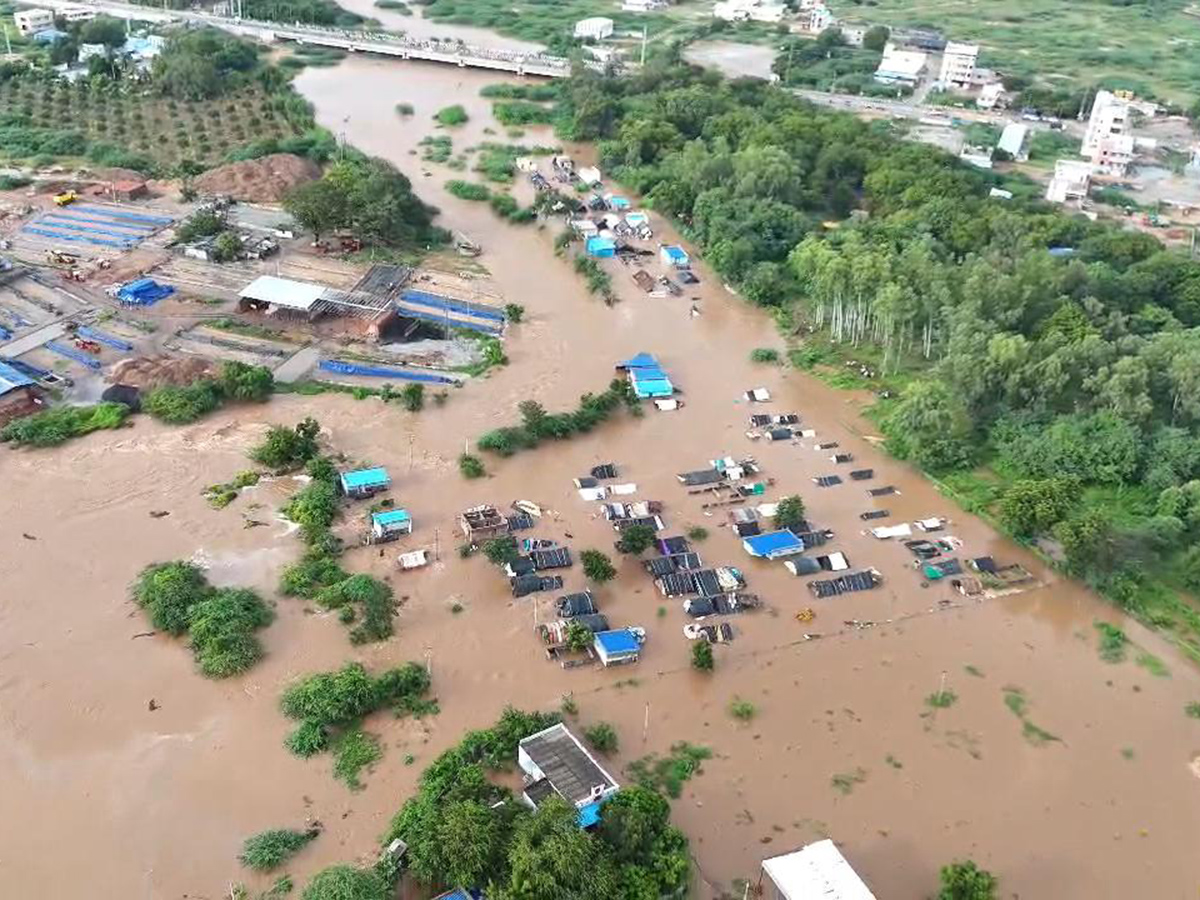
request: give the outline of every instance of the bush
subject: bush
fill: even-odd
[[[612,725],[606,722],[601,722],[584,730],[584,735],[587,741],[599,752],[606,755],[616,752],[619,741],[618,736]]]
[[[178,637],[188,629],[190,609],[211,595],[211,589],[202,571],[193,564],[178,561],[151,565],[142,570],[133,588],[134,598],[138,605],[145,610],[154,628]]]
[[[698,542],[706,540],[709,536],[707,528],[700,526],[692,526],[687,530],[686,535],[688,539],[694,542]]]
[[[298,852],[319,834],[318,829],[313,828],[305,831],[290,829],[275,829],[262,832],[246,839],[239,857],[240,862],[247,867],[259,871],[268,871],[281,865]]]
[[[363,768],[371,766],[382,757],[382,750],[377,739],[373,736],[359,729],[353,729],[340,737],[333,747],[334,757],[334,776],[353,790],[360,790],[363,786],[359,777]]]
[[[324,869],[315,876],[302,893],[301,900],[389,900],[392,892],[386,880],[373,869],[361,869],[346,865],[337,865]]]
[[[253,590],[235,588],[223,588],[215,591],[207,598],[193,605],[189,611],[189,633],[194,654],[201,672],[208,677],[221,678],[247,671],[262,655],[262,648],[254,634],[255,631],[268,625],[274,619],[274,613]]]
[[[308,758],[329,749],[329,736],[327,730],[318,723],[311,721],[304,721],[285,739],[285,746],[293,755],[303,758]]]
[[[461,199],[480,202],[489,200],[491,192],[487,186],[457,179],[446,181],[445,188],[450,194]]]
[[[282,426],[271,426],[263,441],[248,453],[251,459],[277,471],[283,471],[299,468],[318,455],[317,437],[320,431],[320,425],[313,418],[307,418],[293,428]]]
[[[494,103],[492,109],[493,114],[497,121],[506,126],[522,126],[532,124],[549,124],[553,119],[553,109],[523,100],[513,100]]]
[[[639,555],[655,543],[656,537],[654,528],[648,525],[637,524],[625,528],[621,533],[616,545],[619,552],[626,554]]]
[[[315,597],[316,602],[328,609],[361,609],[362,621],[351,632],[351,642],[357,644],[384,640],[394,634],[393,622],[396,607],[392,590],[387,584],[366,574],[356,574],[319,590]]]
[[[589,549],[581,552],[580,556],[585,577],[598,584],[606,583],[616,577],[616,570],[612,562],[607,555],[600,551]]]
[[[503,566],[517,559],[520,555],[516,539],[511,536],[505,536],[488,540],[482,546],[483,553],[493,565]]]
[[[757,713],[757,708],[752,702],[736,697],[730,702],[729,709],[730,715],[741,721],[748,721],[754,718]]]
[[[486,475],[485,467],[479,458],[470,454],[464,453],[459,456],[458,462],[460,473],[464,478],[471,479],[476,479]]]
[[[711,644],[704,640],[699,640],[692,645],[691,662],[692,666],[699,671],[710,672],[714,670],[714,656]]]
[[[220,367],[219,382],[223,395],[228,399],[246,402],[264,402],[269,399],[274,389],[274,379],[271,370],[264,366],[255,366],[236,361],[225,361]]]
[[[956,862],[942,868],[940,872],[941,887],[936,900],[994,900],[998,880],[990,873],[981,869],[971,860],[963,862]]]
[[[170,424],[186,424],[196,421],[219,407],[221,403],[221,393],[217,382],[207,379],[203,379],[186,386],[165,385],[151,390],[142,398],[142,409],[153,417]]]
[[[434,115],[434,119],[441,125],[446,126],[456,126],[461,125],[467,122],[469,117],[462,105],[455,104],[444,108],[440,110]]]
[[[770,348],[757,348],[751,352],[750,358],[752,362],[759,363],[778,363],[780,359],[780,355],[777,350]]]
[[[119,403],[101,403],[93,406],[61,406],[11,421],[0,430],[0,442],[7,442],[38,447],[56,446],[76,437],[99,430],[116,428],[122,425],[130,413],[129,407]]]
[[[505,316],[508,322],[512,324],[520,323],[523,320],[525,309],[522,305],[514,303],[509,303],[504,306]]]
[[[405,409],[411,412],[416,412],[421,410],[424,405],[424,396],[425,388],[423,384],[413,383],[405,386],[400,393],[400,400]]]
[[[294,495],[282,511],[287,518],[303,527],[321,529],[327,529],[335,519],[338,508],[338,500],[336,488],[329,482],[321,480],[313,480]]]

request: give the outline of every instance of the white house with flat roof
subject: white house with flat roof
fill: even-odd
[[[643,13],[659,11],[668,8],[667,0],[623,0],[622,6],[622,10],[628,12]]]
[[[951,41],[946,46],[943,52],[939,81],[945,89],[967,89],[973,85],[979,46]]]
[[[1100,90],[1096,94],[1081,148],[1081,155],[1093,159],[1099,152],[1101,143],[1109,138],[1126,134],[1129,126],[1129,108],[1126,102],[1107,90]]]
[[[875,896],[842,855],[832,840],[826,839],[808,845],[795,852],[763,860],[760,882],[763,900],[876,900]]]
[[[52,28],[54,24],[54,13],[47,9],[33,8],[16,11],[13,15],[14,23],[18,32],[23,36],[28,36],[41,31]]]
[[[1063,203],[1085,199],[1089,193],[1092,164],[1086,161],[1060,159],[1056,163],[1054,175],[1046,190],[1045,199],[1053,203]]]
[[[883,83],[915,85],[920,79],[926,68],[928,58],[925,52],[902,50],[890,42],[885,45],[883,55],[874,76],[876,81]]]
[[[784,17],[787,8],[781,3],[773,2],[769,0],[723,0],[714,5],[712,14],[714,18],[732,22],[755,21],[769,23],[779,23]]]
[[[593,17],[577,21],[574,28],[574,38],[582,39],[602,40],[611,36],[614,31],[614,22],[611,18],[601,17]]]

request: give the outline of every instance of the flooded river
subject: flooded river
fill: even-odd
[[[0,452],[0,752],[5,816],[0,817],[0,880],[6,896],[77,897],[87,890],[128,898],[217,898],[248,876],[235,860],[244,836],[320,818],[326,832],[287,868],[300,881],[330,862],[372,858],[389,817],[411,793],[420,769],[469,728],[490,724],[505,705],[552,709],[573,692],[580,726],[608,720],[621,737],[613,769],[686,740],[715,753],[672,806],[695,852],[698,898],[720,897],[739,878],[755,879],[760,860],[829,834],[882,898],[922,898],[934,893],[939,865],[968,855],[1000,876],[1005,898],[1187,898],[1200,885],[1200,781],[1189,766],[1200,751],[1200,722],[1184,717],[1183,705],[1200,697],[1200,673],[1154,636],[1127,622],[1128,634],[1169,666],[1170,677],[1098,660],[1093,623],[1114,613],[944,501],[929,485],[866,441],[858,396],[832,390],[800,372],[750,363],[750,349],[780,345],[770,319],[725,291],[701,264],[700,317],[689,316],[689,299],[653,299],[637,291],[622,268],[613,273],[622,301],[610,309],[587,295],[568,263],[552,256],[553,231],[503,225],[485,206],[450,198],[441,185],[453,174],[411,155],[439,107],[462,102],[472,120],[453,134],[456,151],[487,138],[488,107],[477,91],[496,77],[464,70],[354,58],[298,77],[321,122],[402,168],[447,225],[478,238],[497,287],[528,311],[506,340],[511,363],[417,415],[344,396],[275,398],[268,406],[226,410],[190,428],[166,428],[139,417],[131,430],[94,435],[53,452]],[[268,656],[244,678],[212,683],[197,675],[185,645],[163,637],[135,637],[148,626],[127,598],[127,585],[145,563],[180,557],[208,562],[214,581],[255,585],[272,598],[280,567],[298,554],[297,540],[271,516],[293,485],[264,483],[219,512],[207,508],[200,491],[246,467],[245,452],[272,422],[291,423],[308,414],[320,419],[334,448],[392,471],[396,498],[413,513],[417,534],[386,552],[350,550],[344,564],[388,578],[403,601],[394,640],[353,648],[337,618],[278,597],[278,619],[263,634]],[[512,601],[504,579],[483,558],[458,559],[453,516],[466,505],[529,498],[553,511],[533,535],[609,550],[614,534],[570,480],[611,460],[644,499],[662,500],[671,534],[702,524],[711,536],[697,547],[708,564],[737,564],[771,609],[736,618],[737,640],[718,649],[715,674],[694,674],[678,601],[664,600],[634,560],[618,560],[620,577],[597,592],[611,622],[647,627],[644,659],[630,670],[563,670],[546,660],[531,627],[555,596]],[[805,424],[902,492],[885,500],[895,520],[949,514],[966,553],[1028,564],[1049,586],[1013,598],[939,608],[954,596],[946,586],[921,587],[904,548],[863,536],[859,514],[874,504],[855,483],[819,490],[810,479],[835,469],[825,453],[803,445],[750,443],[742,391],[764,385],[775,397],[767,412],[800,412]],[[410,660],[429,661],[442,713],[419,722],[378,716],[366,723],[386,744],[385,756],[357,794],[332,779],[328,755],[302,762],[285,752],[278,695],[291,678],[356,659],[374,668]],[[777,484],[771,498],[798,491],[856,568],[877,567],[886,581],[876,590],[819,602],[778,563],[750,562],[718,512],[710,516],[674,477],[719,455],[753,453]],[[657,355],[685,394],[681,412],[613,420],[588,436],[488,464],[491,478],[467,483],[455,469],[464,441],[516,418],[515,404],[531,397],[555,411],[608,384],[615,362],[644,349]],[[441,552],[430,569],[402,575],[387,564],[398,550],[424,546]],[[1035,746],[1004,699],[1011,688],[1024,692],[1027,720],[1055,738]],[[741,724],[726,711],[735,696],[755,703],[758,716]],[[934,711],[925,701],[944,681],[958,702]],[[569,589],[584,586],[578,565],[567,574]],[[817,610],[812,624],[793,618],[806,605]],[[413,117],[396,117],[396,102],[413,103]],[[845,629],[851,619],[876,621],[871,629]],[[244,530],[243,515],[273,523]]]

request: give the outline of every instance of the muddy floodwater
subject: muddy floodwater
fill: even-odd
[[[831,835],[883,900],[930,896],[941,864],[969,856],[1002,878],[1002,897],[1194,899],[1200,882],[1199,722],[1183,715],[1186,702],[1200,700],[1200,673],[1153,634],[1123,622],[1136,647],[1120,665],[1099,661],[1093,623],[1115,613],[948,503],[927,483],[874,447],[856,397],[789,369],[751,364],[750,349],[780,345],[770,319],[727,292],[702,264],[700,288],[683,298],[655,299],[636,291],[625,270],[613,268],[622,301],[610,309],[587,295],[568,263],[552,256],[554,230],[504,225],[486,207],[448,197],[441,185],[453,174],[410,155],[442,105],[464,103],[472,120],[453,134],[456,152],[483,139],[491,117],[477,90],[496,77],[464,70],[354,58],[297,78],[321,122],[367,152],[392,159],[452,226],[478,239],[497,287],[528,311],[506,340],[510,364],[417,414],[346,396],[278,397],[265,406],[228,409],[190,427],[170,428],[146,420],[48,451],[0,453],[0,894],[6,897],[220,898],[238,880],[264,887],[235,861],[244,836],[319,818],[326,832],[286,867],[300,883],[325,864],[374,857],[379,836],[427,763],[470,728],[490,724],[505,705],[550,709],[572,692],[580,725],[613,722],[621,742],[611,770],[685,740],[714,752],[672,807],[692,843],[698,898],[718,897],[739,878],[755,878],[761,859]],[[634,668],[564,670],[546,660],[532,627],[556,595],[512,601],[504,578],[482,558],[458,559],[454,514],[467,505],[530,498],[551,511],[531,535],[610,550],[614,532],[570,480],[609,460],[645,499],[664,501],[669,534],[702,524],[711,535],[697,547],[706,563],[738,565],[770,608],[734,618],[735,642],[716,648],[717,670],[709,677],[691,671],[680,603],[662,598],[634,560],[618,560],[619,577],[596,593],[609,621],[648,628],[644,657]],[[417,533],[385,550],[350,549],[343,564],[388,578],[403,602],[392,641],[354,648],[336,617],[274,594],[280,568],[298,555],[298,540],[273,514],[295,486],[289,479],[261,483],[220,512],[208,508],[200,491],[247,467],[245,453],[271,423],[289,423],[316,415],[335,450],[391,470],[395,498],[413,513]],[[409,660],[428,661],[442,712],[422,720],[368,719],[387,750],[359,793],[333,780],[329,756],[302,761],[287,754],[277,696],[292,678],[353,660],[377,668]],[[855,568],[876,567],[886,580],[879,589],[818,602],[781,564],[749,560],[718,511],[710,515],[674,476],[720,455],[751,453],[777,483],[767,499],[798,491]],[[267,656],[244,677],[215,683],[199,677],[183,642],[152,635],[126,590],[141,566],[177,557],[203,561],[215,583],[253,585],[277,601],[278,619],[262,633]],[[682,411],[618,417],[588,435],[488,464],[490,478],[465,482],[455,466],[465,441],[515,418],[515,404],[530,397],[557,411],[609,383],[615,362],[643,350],[655,353],[684,393]],[[864,536],[860,512],[887,507],[894,521],[947,514],[966,554],[1025,564],[1047,583],[1037,591],[981,603],[961,601],[945,584],[923,588],[903,547]],[[744,434],[750,412],[792,413],[901,493],[874,501],[855,482],[819,489],[810,480],[838,469],[812,442],[751,443]],[[391,559],[416,546],[440,551],[437,564],[401,575]],[[743,724],[727,713],[732,698],[752,701],[759,713]],[[1161,658],[1171,674],[1159,678],[1134,661],[1143,651]],[[751,409],[741,393],[763,386],[774,402]],[[925,702],[943,684],[958,700],[939,710]],[[1005,705],[1006,689],[1024,694],[1024,720]],[[358,506],[343,527],[348,537],[362,526]],[[568,589],[584,587],[578,565],[567,573]],[[395,103],[413,103],[415,115],[397,118]],[[817,618],[802,625],[794,614],[810,605]],[[846,628],[846,620],[873,620],[874,628]]]

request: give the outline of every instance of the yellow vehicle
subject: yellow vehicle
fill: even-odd
[[[53,199],[55,204],[60,207],[64,207],[74,202],[78,198],[76,192],[72,191],[68,191],[55,195]]]

